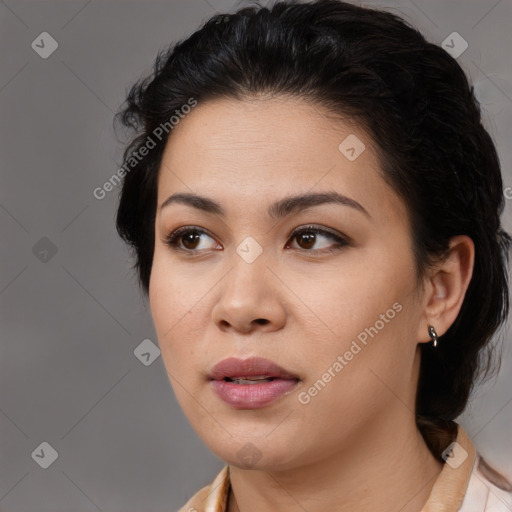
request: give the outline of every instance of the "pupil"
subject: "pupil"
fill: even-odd
[[[306,239],[306,243],[307,247],[305,248],[311,248],[314,244],[315,234],[303,234],[299,237],[302,239]]]
[[[190,249],[196,248],[195,247],[191,247],[187,244],[191,241],[193,246],[193,240],[194,238],[198,238],[199,235],[191,233],[190,233],[186,235],[185,236],[184,241],[183,241],[185,246]]]

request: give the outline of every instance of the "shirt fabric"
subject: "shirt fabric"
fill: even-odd
[[[457,424],[457,436],[453,448],[451,457],[447,457],[442,470],[436,480],[434,484],[428,499],[420,512],[512,512],[512,493],[507,483],[503,484],[499,474],[489,467],[475,448],[472,442],[462,427]],[[211,484],[201,488],[178,512],[226,512],[227,503],[230,491],[229,467],[227,464],[217,475]]]

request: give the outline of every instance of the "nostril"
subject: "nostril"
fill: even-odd
[[[268,323],[269,321],[266,319],[257,319],[254,321],[261,325],[264,325]]]

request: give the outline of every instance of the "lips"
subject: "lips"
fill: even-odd
[[[210,373],[210,380],[224,380],[228,381],[241,380],[254,382],[266,379],[272,380],[276,379],[299,380],[298,376],[288,371],[269,360],[257,357],[253,357],[246,359],[240,359],[231,357],[223,360],[214,366]]]
[[[297,385],[300,380],[298,376],[284,369],[270,360],[253,357],[248,359],[228,358],[215,365],[210,373],[210,383],[213,390],[219,398],[235,409],[256,409],[268,406],[279,398],[290,393]]]

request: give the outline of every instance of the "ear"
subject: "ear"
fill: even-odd
[[[472,239],[465,235],[459,235],[451,238],[449,255],[431,271],[425,282],[425,291],[423,299],[423,314],[418,329],[417,340],[422,343],[431,341],[428,331],[428,325],[433,325],[439,337],[445,333],[456,319],[461,307],[473,273],[475,249]]]

